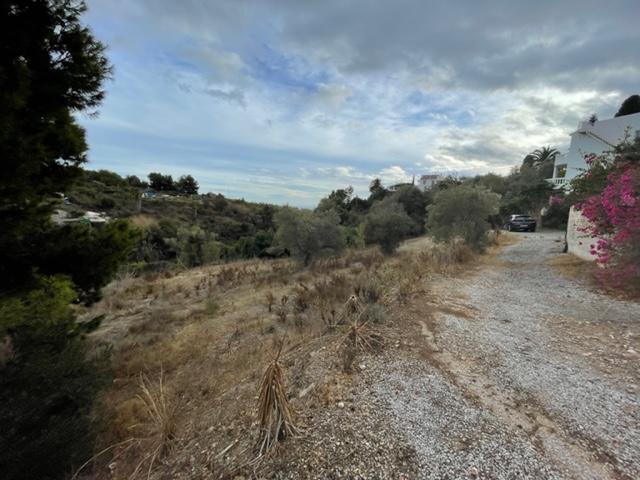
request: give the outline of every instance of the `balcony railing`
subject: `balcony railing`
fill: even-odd
[[[547,181],[553,184],[555,188],[561,188],[569,185],[569,180],[565,178],[559,177],[555,178],[551,178],[547,179]]]

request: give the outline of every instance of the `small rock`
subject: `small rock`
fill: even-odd
[[[339,401],[337,405],[339,408],[343,408],[345,407],[345,403],[341,401],[340,402]]]
[[[475,467],[470,467],[468,472],[470,477],[473,478],[477,478],[478,474],[478,469]]]

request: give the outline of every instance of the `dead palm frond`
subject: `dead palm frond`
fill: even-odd
[[[282,370],[279,364],[279,358],[284,342],[282,342],[275,358],[266,369],[260,388],[258,407],[259,427],[258,458],[273,450],[281,439],[298,435],[301,431],[295,421],[295,415],[289,403],[283,378]]]
[[[381,336],[368,327],[368,322],[360,322],[361,313],[354,320],[351,324],[342,342],[348,347],[352,348],[357,352],[362,352],[371,351],[382,345],[382,341]]]

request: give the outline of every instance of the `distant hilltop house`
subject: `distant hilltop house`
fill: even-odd
[[[99,212],[87,211],[81,216],[77,217],[71,217],[67,211],[60,209],[54,211],[51,217],[53,222],[58,225],[62,225],[70,223],[101,224],[106,223],[111,219],[103,213]]]
[[[624,140],[627,135],[631,136],[630,141],[640,134],[640,113],[636,113],[599,121],[595,118],[579,123],[577,130],[571,133],[571,140],[568,152],[564,154],[559,154],[555,157],[553,176],[549,181],[557,188],[561,188],[567,186],[571,180],[587,168],[586,157],[593,155],[598,155],[612,150]]]
[[[426,175],[422,175],[419,179],[417,185],[420,190],[425,191],[431,190],[431,189],[445,178],[444,176],[437,174],[428,174]]]

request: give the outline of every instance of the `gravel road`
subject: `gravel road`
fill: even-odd
[[[413,336],[414,355],[400,355],[390,351],[367,367],[361,402],[372,402],[380,414],[416,453],[420,478],[547,479],[640,479],[640,418],[638,388],[640,381],[640,304],[606,297],[554,272],[547,262],[562,251],[561,235],[554,233],[521,234],[519,243],[506,247],[496,260],[463,278],[442,280],[425,298],[414,301],[406,315],[408,337]]]

